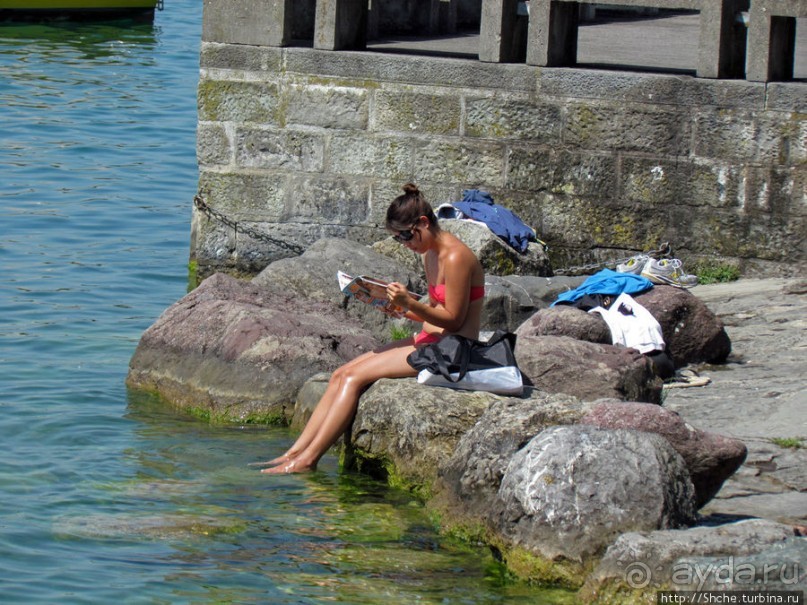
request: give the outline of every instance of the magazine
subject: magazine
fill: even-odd
[[[354,298],[359,301],[377,308],[388,315],[397,318],[405,317],[406,310],[390,302],[387,298],[386,290],[389,282],[366,276],[353,277],[341,271],[337,271],[337,277],[340,289],[345,296]],[[419,299],[420,294],[409,292],[414,298]]]

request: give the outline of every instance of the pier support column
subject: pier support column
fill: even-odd
[[[203,9],[203,17],[202,40],[207,42],[284,47],[291,41],[292,19],[292,0],[204,0]]]
[[[796,22],[796,17],[807,17],[807,3],[798,0],[773,2],[765,0],[753,0],[749,14],[748,35],[748,49],[746,71],[748,80],[763,82],[792,80],[794,73]]]
[[[556,2],[552,0],[540,0],[531,2],[527,41],[526,62],[531,65],[555,67],[566,67],[576,65],[577,57],[579,15],[580,11],[578,2]]]
[[[741,12],[748,9],[749,0],[704,0],[700,10],[700,34],[697,76],[704,78],[743,78],[745,74],[746,28],[738,18]]]
[[[522,25],[526,21],[518,15],[518,0],[483,0],[480,29],[479,60],[485,62],[501,63],[510,62],[524,62],[526,50],[526,41]]]
[[[317,0],[314,39],[314,48],[325,50],[362,50],[366,48],[367,36],[368,0]]]

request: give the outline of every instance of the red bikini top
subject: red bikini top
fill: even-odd
[[[445,305],[445,284],[438,284],[437,286],[429,285],[429,296],[436,302]],[[470,302],[472,302],[485,296],[485,286],[471,286],[469,298]]]

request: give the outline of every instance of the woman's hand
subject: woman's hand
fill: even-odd
[[[393,304],[408,312],[410,303],[414,300],[410,295],[407,288],[399,282],[392,282],[387,287],[386,291],[388,300]]]

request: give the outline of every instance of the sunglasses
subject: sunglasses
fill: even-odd
[[[417,223],[415,223],[407,230],[401,231],[396,234],[392,236],[394,240],[400,243],[405,243],[411,241],[414,237],[414,228]]]

